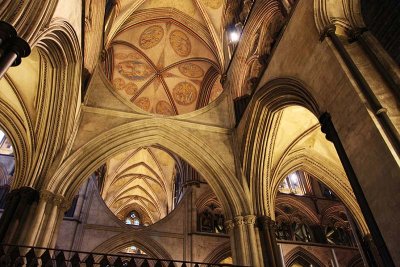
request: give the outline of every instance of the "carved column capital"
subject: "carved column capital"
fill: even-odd
[[[225,221],[224,225],[226,230],[228,231],[226,232],[229,232],[233,229],[235,224],[234,223],[232,220],[227,220],[228,221]]]
[[[234,224],[235,226],[239,226],[244,224],[244,217],[242,216],[236,216],[234,219]]]
[[[254,225],[256,222],[256,216],[254,215],[248,215],[244,216],[244,224],[249,225]]]
[[[67,202],[65,198],[63,196],[59,195],[55,195],[54,198],[53,203],[61,209],[63,210],[68,208]]]
[[[40,199],[46,202],[48,202],[53,199],[54,195],[55,194],[50,191],[46,190],[42,190],[41,192],[40,190]]]

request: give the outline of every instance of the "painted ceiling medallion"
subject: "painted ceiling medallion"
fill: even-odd
[[[170,42],[171,45],[175,53],[182,57],[187,57],[191,52],[191,43],[187,35],[183,32],[179,30],[173,30],[170,34],[169,38]]]
[[[114,87],[118,90],[122,90],[125,85],[125,81],[121,78],[115,78],[113,81],[113,83]]]
[[[186,106],[192,104],[197,98],[197,92],[195,86],[190,83],[186,82],[179,82],[173,89],[173,95],[174,99],[178,104]]]
[[[136,84],[131,82],[130,82],[124,86],[123,89],[125,90],[126,94],[130,95],[134,95],[137,92],[138,88]]]
[[[144,80],[150,76],[153,72],[153,70],[149,65],[138,60],[133,60],[131,61],[125,61],[118,63],[117,67],[120,74],[126,78],[132,80]]]
[[[221,0],[202,0],[203,4],[212,9],[219,9],[222,5],[223,1]]]
[[[157,25],[153,25],[145,29],[140,36],[139,41],[139,46],[143,49],[149,49],[155,46],[163,39],[164,35],[164,31],[162,27]]]
[[[160,100],[156,105],[156,113],[158,114],[171,116],[174,115],[174,111],[171,105],[167,102],[163,100]]]
[[[181,73],[185,76],[191,78],[199,78],[203,76],[204,76],[204,72],[202,68],[199,66],[195,64],[191,63],[183,63],[185,64],[181,64],[178,68]]]
[[[128,53],[115,53],[114,56],[116,59],[121,60],[134,60],[141,59],[142,57],[139,53],[135,52],[132,52]]]
[[[148,97],[141,97],[137,99],[136,99],[134,103],[143,110],[146,111],[148,111],[150,107],[150,101]]]

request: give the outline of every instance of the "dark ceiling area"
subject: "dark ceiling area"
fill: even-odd
[[[365,24],[368,28],[397,63],[400,66],[400,0],[362,0],[362,12]]]

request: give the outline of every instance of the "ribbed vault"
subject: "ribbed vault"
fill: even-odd
[[[176,172],[176,163],[174,158],[168,153],[160,148],[150,147],[141,147],[136,149],[127,151],[112,158],[107,161],[107,169],[103,185],[101,189],[101,193],[104,200],[113,213],[122,220],[132,211],[136,212],[140,218],[140,225],[148,225],[154,223],[167,215],[172,209],[173,191],[173,184]]]
[[[208,73],[222,73],[223,54],[222,49],[222,14],[224,7],[224,0],[209,1],[205,0],[183,1],[164,0],[160,1],[119,1],[114,7],[114,12],[110,13],[109,23],[110,30],[103,64],[106,74],[117,93],[127,105],[138,108],[146,112],[170,116],[191,112],[215,99],[223,91],[219,79],[210,78]]]

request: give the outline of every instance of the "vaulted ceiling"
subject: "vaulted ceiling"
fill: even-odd
[[[113,95],[126,105],[139,112],[145,112],[167,116],[179,115],[194,111],[207,105],[221,94],[223,89],[220,80],[224,68],[223,37],[223,16],[225,8],[225,0],[116,0],[107,2],[104,30],[104,49],[101,66],[111,85]],[[107,161],[107,170],[101,195],[109,207],[121,220],[133,209],[142,216],[143,223],[154,223],[167,215],[173,209],[173,182],[176,172],[176,160],[173,155],[157,147],[143,147],[123,153]],[[91,22],[89,16],[86,21]],[[92,53],[88,47],[87,52]]]
[[[175,168],[176,163],[174,157],[163,149],[152,147],[140,147],[140,148],[128,151],[108,160],[107,165],[107,170],[104,181],[102,196],[106,203],[113,213],[122,220],[130,211],[136,211],[140,216],[143,224],[151,224],[165,217],[173,209],[173,183],[176,171]]]
[[[144,111],[167,116],[184,114],[205,106],[216,98],[222,91],[220,80],[223,61],[222,42],[223,38],[222,21],[224,6],[224,0],[190,0],[186,1],[156,0],[140,1],[129,0],[118,2],[110,19],[106,47],[106,52],[103,65],[106,75],[111,82],[117,96],[126,104]]]

